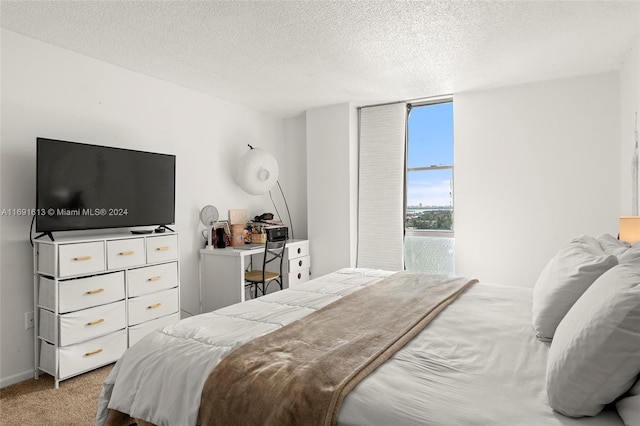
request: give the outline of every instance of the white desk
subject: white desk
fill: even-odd
[[[200,249],[200,304],[201,312],[207,312],[236,303],[245,301],[245,289],[244,272],[251,261],[256,268],[261,269],[264,244],[250,244],[251,249],[229,247],[222,249]],[[309,244],[308,240],[287,240],[286,251],[283,266],[283,289],[309,279],[310,267]]]

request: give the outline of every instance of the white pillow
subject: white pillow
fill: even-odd
[[[640,261],[640,244],[636,243],[622,253],[617,255],[619,263],[632,263]]]
[[[624,422],[625,426],[640,426],[640,395],[633,395],[622,399],[616,403],[616,406],[618,413]]]
[[[603,234],[596,239],[604,251],[605,253],[614,255],[619,256],[627,251],[631,246],[631,244],[625,241],[620,240],[613,236],[609,234]]]
[[[629,390],[629,395],[617,402],[616,407],[621,418],[626,426],[640,426],[640,379],[638,379],[633,387]]]
[[[546,380],[547,393],[550,406],[561,413],[572,417],[593,416],[599,413],[605,405],[612,402],[631,387],[640,371],[640,263],[626,263],[615,267],[605,273],[587,289],[566,315],[557,328],[548,356]]]
[[[539,339],[547,341],[552,339],[557,326],[572,306],[590,285],[602,274],[617,264],[617,259],[615,255],[605,253],[596,239],[592,237],[583,235],[575,239],[557,253],[549,262],[541,273],[533,289],[532,312],[533,325]]]

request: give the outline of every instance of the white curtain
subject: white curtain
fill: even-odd
[[[406,103],[396,103],[387,105],[361,108],[359,120],[359,180],[358,203],[358,244],[357,267],[391,270],[400,270],[404,268],[403,255],[404,209],[405,142],[406,136]]]

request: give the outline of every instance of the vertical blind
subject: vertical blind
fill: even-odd
[[[403,257],[404,205],[405,146],[406,132],[406,103],[398,103],[386,105],[360,108],[359,121],[359,177],[358,200],[358,244],[357,267],[391,270],[402,270],[404,266]]]

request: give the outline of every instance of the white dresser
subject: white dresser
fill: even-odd
[[[42,371],[54,376],[56,388],[60,381],[116,361],[125,350],[153,330],[178,320],[180,316],[180,292],[178,256],[178,233],[169,232],[161,234],[90,236],[79,238],[59,238],[55,241],[35,240],[34,245],[34,283],[35,377]]]

